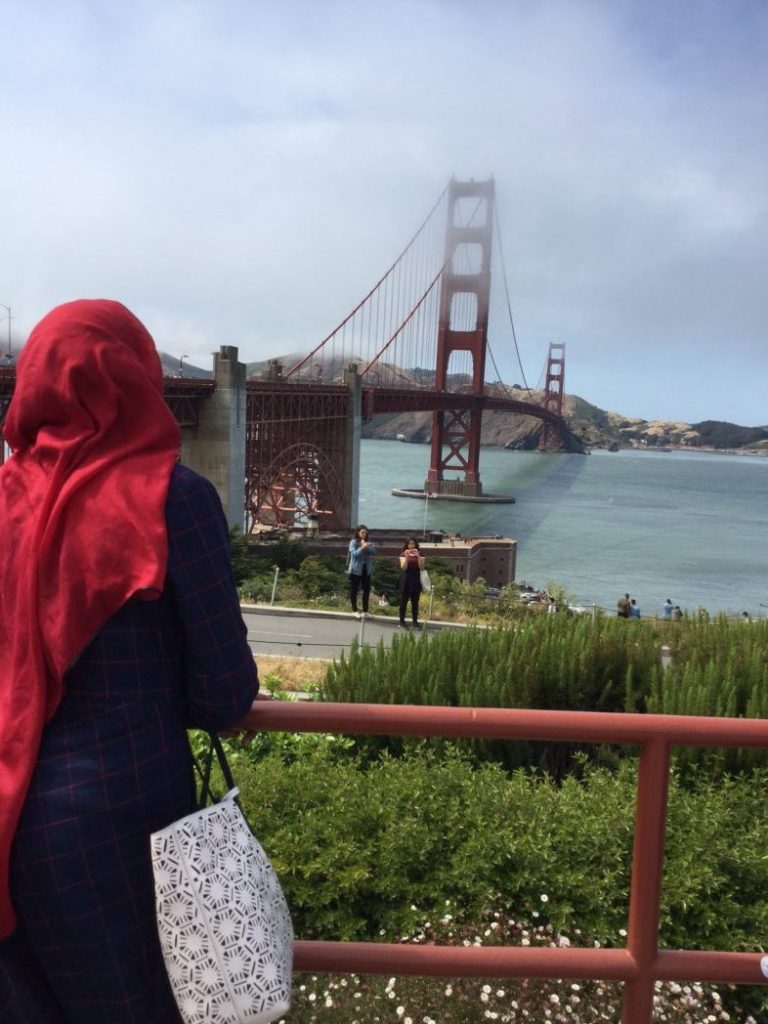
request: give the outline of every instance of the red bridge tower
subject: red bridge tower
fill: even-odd
[[[441,391],[446,391],[450,358],[453,352],[469,352],[472,357],[471,394],[478,399],[472,408],[449,412],[436,411],[433,415],[431,458],[425,488],[426,492],[471,497],[482,496],[482,487],[479,476],[480,435],[482,418],[481,403],[484,382],[490,287],[490,272],[495,192],[494,182],[459,182],[452,180],[449,187],[445,255],[440,296],[435,387]],[[479,247],[479,269],[476,273],[459,273],[463,247]],[[460,476],[445,479],[445,472],[457,471]],[[466,227],[459,222],[464,213],[468,215]]]
[[[548,353],[543,403],[545,409],[556,414],[558,418],[557,422],[547,419],[542,419],[539,447],[540,451],[562,450],[562,439],[560,426],[564,388],[565,345],[561,343],[550,343]]]

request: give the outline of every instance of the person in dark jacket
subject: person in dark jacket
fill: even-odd
[[[3,431],[13,453],[0,472],[0,574],[5,582],[0,594],[0,849],[0,1020],[5,1024],[179,1024],[180,1018],[166,977],[155,921],[149,835],[194,810],[196,797],[186,728],[239,729],[257,696],[258,682],[229,563],[228,528],[218,496],[208,481],[178,464],[179,428],[164,401],[161,364],[147,330],[123,305],[105,300],[81,300],[53,309],[33,331],[18,360],[17,385]]]
[[[420,596],[422,592],[421,571],[426,567],[426,560],[420,553],[418,540],[414,537],[409,537],[405,542],[403,549],[399,557],[400,575],[398,583],[399,595],[399,628],[407,628],[405,617],[409,601],[411,606],[412,624],[414,628],[419,626],[418,616]]]

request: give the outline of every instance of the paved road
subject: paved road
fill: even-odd
[[[374,615],[360,621],[350,614],[327,612],[309,612],[305,609],[269,608],[242,606],[243,617],[248,629],[248,641],[254,653],[332,659],[351,647],[353,640],[374,646],[382,639],[387,647],[398,632],[397,619]],[[442,627],[430,624],[429,632]]]

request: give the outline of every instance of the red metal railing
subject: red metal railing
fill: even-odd
[[[655,980],[666,980],[761,984],[768,978],[768,959],[757,953],[658,950],[658,934],[666,822],[670,749],[674,746],[731,747],[768,747],[768,721],[698,717],[582,712],[277,702],[262,700],[249,717],[249,726],[256,730],[428,736],[628,744],[639,746],[639,759],[627,945],[625,949],[525,948],[519,947],[469,948],[319,941],[296,941],[295,964],[296,970],[434,976],[536,977],[624,981],[622,1024],[651,1024]]]

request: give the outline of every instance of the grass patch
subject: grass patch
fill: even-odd
[[[332,662],[328,660],[311,658],[293,657],[281,655],[260,655],[256,659],[263,690],[278,690],[282,692],[299,692],[315,689],[325,677],[327,671]]]

